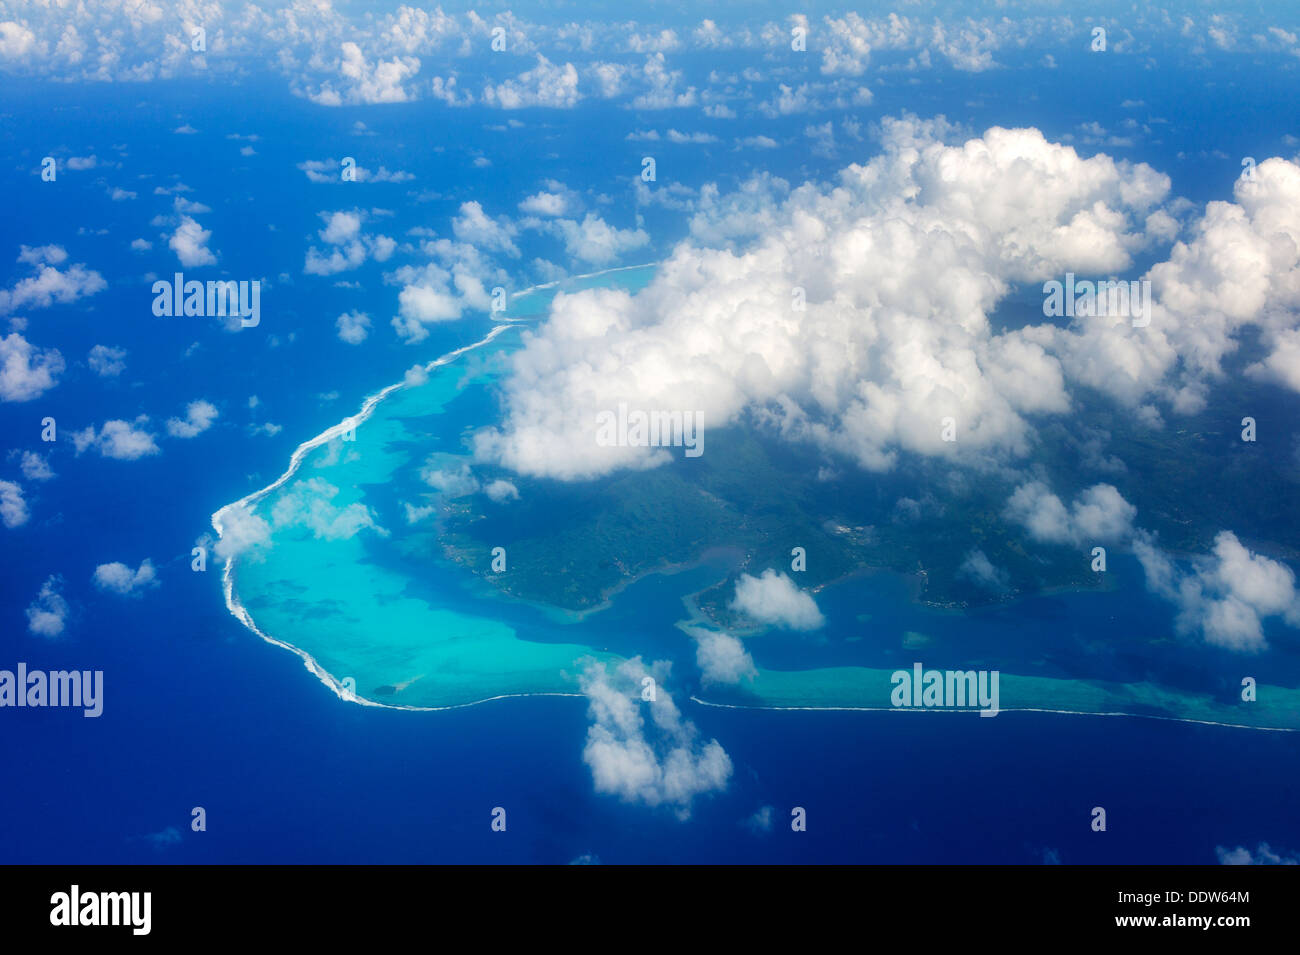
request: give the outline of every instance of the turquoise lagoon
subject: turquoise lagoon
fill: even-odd
[[[1279,730],[1300,729],[1300,689],[1260,685],[1256,702],[1245,704],[1235,697],[1236,672],[1205,680],[1227,660],[1183,645],[1167,656],[1181,661],[1200,653],[1199,672],[1107,658],[1115,619],[1152,630],[1172,630],[1172,611],[1144,593],[1136,573],[1117,575],[1124,582],[1103,592],[1038,595],[993,612],[936,611],[910,601],[906,579],[896,573],[854,574],[819,591],[829,625],[815,636],[765,629],[742,635],[758,673],[735,687],[700,683],[690,629],[713,626],[695,611],[692,596],[734,572],[741,554],[721,552],[632,581],[596,610],[577,614],[502,595],[486,567],[478,574],[444,555],[438,532],[438,508],[487,501],[482,495],[443,501],[420,476],[430,462],[447,472],[471,464],[465,438],[491,421],[496,407],[493,386],[527,326],[543,315],[554,293],[602,286],[638,290],[652,280],[654,265],[606,272],[516,294],[503,321],[488,326],[484,340],[427,364],[427,380],[398,382],[369,397],[358,412],[300,446],[280,480],[212,515],[220,535],[238,519],[264,522],[270,539],[228,560],[224,572],[229,610],[258,635],[301,656],[308,669],[345,700],[370,705],[425,709],[462,706],[514,695],[577,694],[576,675],[593,660],[611,664],[632,656],[671,660],[673,678],[697,703],[738,707],[888,710],[893,672],[923,661],[926,667],[1000,669],[1002,710],[1145,716]],[[1078,659],[1052,645],[1063,638],[1063,621],[1071,621]],[[1293,659],[1280,671],[1294,677],[1300,667]]]

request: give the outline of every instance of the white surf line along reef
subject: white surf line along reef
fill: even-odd
[[[302,659],[304,666],[341,699],[365,706],[415,711],[435,711],[455,709],[507,698],[541,696],[582,697],[580,693],[547,692],[502,694],[467,703],[432,707],[377,702],[359,696],[326,670],[306,651],[262,631],[234,593],[233,580],[234,554],[224,563],[222,579],[224,598],[229,612],[244,626],[266,642],[290,651]],[[225,523],[224,515],[240,509],[246,510],[285,483],[295,474],[310,451],[354,429],[368,419],[378,405],[395,391],[408,386],[405,380],[387,386],[364,400],[359,411],[298,446],[291,456],[288,468],[275,482],[219,509],[211,515],[211,524],[219,538],[223,536]],[[529,318],[501,321],[481,340],[448,353],[426,364],[423,369],[428,372],[454,361],[463,355],[488,344],[509,328],[536,320]],[[638,265],[617,267],[528,287],[513,294],[517,298],[555,287],[565,282],[597,277],[601,275],[656,266],[657,262]]]
[[[233,569],[235,558],[233,554],[224,563],[222,580],[225,602],[230,613],[244,626],[266,642],[290,651],[301,658],[305,667],[341,699],[365,706],[416,711],[434,711],[455,709],[490,701],[520,696],[547,696],[580,697],[577,693],[538,693],[504,694],[466,703],[441,706],[418,706],[377,702],[359,696],[321,666],[317,660],[304,650],[270,635],[259,628],[233,591]],[[359,411],[298,446],[291,456],[289,466],[281,476],[271,484],[221,508],[211,516],[211,523],[219,538],[223,535],[226,515],[236,510],[246,510],[284,484],[295,474],[310,451],[357,427],[370,417],[376,407],[395,391],[408,386],[404,380],[388,386],[365,399]],[[424,365],[426,373],[450,363],[467,353],[486,345],[516,323],[497,324],[482,340],[448,353]]]
[[[707,701],[692,694],[690,701],[702,706],[725,709],[744,710],[831,712],[899,712],[934,713],[974,713],[978,710],[966,708],[940,707],[927,708],[842,705],[812,706],[797,705],[733,704]],[[997,713],[1044,713],[1077,716],[1119,717],[1158,720],[1238,729],[1259,730],[1269,732],[1298,732],[1294,727],[1275,727],[1214,721],[1149,713],[1102,712],[1026,707],[1000,707]]]

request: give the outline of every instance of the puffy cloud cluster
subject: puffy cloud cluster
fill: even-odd
[[[67,260],[67,252],[60,246],[49,245],[34,248],[21,245],[18,261],[32,267],[33,275],[19,280],[11,289],[0,289],[0,316],[20,310],[50,307],[55,304],[69,304],[104,290],[108,286],[101,275],[82,264],[73,264],[63,269],[58,268]]]
[[[1005,513],[1007,519],[1023,525],[1033,540],[1050,543],[1069,543],[1079,545],[1101,544],[1123,540],[1133,533],[1133,523],[1137,510],[1110,484],[1099,483],[1086,489],[1068,506],[1041,481],[1032,481],[1018,486],[1007,502]]]
[[[825,619],[812,596],[801,590],[788,575],[769,568],[756,578],[748,574],[741,574],[737,580],[735,595],[729,606],[759,622],[794,630],[813,630],[824,625]]]
[[[548,321],[517,355],[506,388],[503,427],[479,435],[478,453],[523,473],[578,479],[655,463],[655,449],[602,447],[592,440],[595,415],[622,402],[642,409],[701,410],[710,427],[722,427],[749,412],[781,434],[844,454],[873,471],[891,468],[902,451],[969,461],[1028,453],[1034,415],[1068,412],[1070,403],[1054,325],[994,331],[988,317],[1015,282],[1041,282],[1069,270],[1091,275],[1120,273],[1146,243],[1142,225],[1166,195],[1169,179],[1149,168],[1097,156],[1086,159],[1030,129],[990,129],[984,136],[949,145],[946,124],[909,119],[884,122],[883,152],[864,165],[848,166],[835,185],[794,188],[762,176],[727,199],[705,190],[691,231],[725,247],[683,241],[639,294],[599,289],[555,298]],[[942,440],[944,418],[955,420],[956,441]],[[1114,325],[1117,337],[1147,331]]]
[[[78,455],[89,449],[95,450],[105,457],[121,460],[133,460],[160,453],[154,434],[145,429],[150,419],[142,414],[130,422],[120,419],[108,420],[97,430],[93,424],[80,431],[71,433],[71,439]]]
[[[360,267],[368,257],[380,263],[388,260],[396,248],[396,241],[383,234],[372,235],[361,231],[365,215],[359,210],[324,212],[319,214],[326,226],[318,232],[319,239],[328,245],[323,252],[314,247],[308,248],[303,269],[306,274],[326,276]]]
[[[167,433],[172,437],[186,439],[195,437],[208,429],[219,415],[218,409],[210,402],[201,399],[188,403],[185,418],[181,419],[173,417],[168,419],[166,423]]]
[[[1232,532],[1224,530],[1217,535],[1212,553],[1193,560],[1189,569],[1183,570],[1157,546],[1150,534],[1139,534],[1134,542],[1134,552],[1142,564],[1149,589],[1174,603],[1178,610],[1177,627],[1181,633],[1201,633],[1208,643],[1239,651],[1258,652],[1268,648],[1261,624],[1268,617],[1281,617],[1290,627],[1300,627],[1300,596],[1296,589],[1294,572],[1287,566],[1246,549]]]
[[[489,288],[510,286],[508,274],[498,260],[517,260],[521,255],[517,242],[521,234],[531,231],[558,237],[572,261],[585,265],[606,265],[649,241],[648,235],[641,229],[619,229],[591,212],[580,219],[559,217],[560,212],[577,212],[582,203],[576,194],[561,183],[547,181],[548,190],[521,201],[520,208],[529,214],[518,220],[488,214],[478,201],[463,202],[451,223],[452,238],[429,238],[421,243],[421,250],[431,261],[421,266],[403,266],[386,278],[401,285],[398,314],[391,322],[399,337],[412,344],[426,339],[429,325],[459,319],[467,309],[487,310],[492,304]]]
[[[571,62],[560,66],[552,63],[539,53],[535,67],[497,85],[488,84],[483,90],[483,101],[486,105],[509,109],[532,107],[573,108],[582,96],[578,90],[578,71]]]
[[[396,56],[388,60],[369,61],[358,44],[350,40],[340,44],[340,54],[337,64],[337,80],[323,82],[318,89],[307,93],[309,99],[321,105],[332,106],[405,102],[413,97],[406,85],[420,70],[420,59],[410,56]]]
[[[717,740],[702,741],[694,724],[683,717],[663,685],[664,669],[650,670],[638,656],[614,668],[592,661],[580,674],[580,687],[589,702],[589,728],[583,754],[597,792],[617,796],[624,801],[672,808],[681,819],[688,819],[695,797],[725,789],[732,773],[732,762]],[[643,682],[648,677],[657,684],[654,701],[642,701]]]
[[[134,572],[127,564],[119,562],[102,564],[96,567],[92,579],[95,586],[100,590],[127,596],[136,596],[148,589],[158,585],[155,568],[149,559],[145,559]]]

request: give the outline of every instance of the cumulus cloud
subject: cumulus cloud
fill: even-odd
[[[1044,281],[1069,269],[1085,274],[1119,273],[1147,243],[1142,224],[1168,191],[1168,179],[1151,169],[1098,155],[1087,159],[1031,129],[990,129],[983,136],[949,145],[956,133],[944,123],[909,119],[883,121],[883,151],[868,162],[843,169],[833,187],[809,183],[795,190],[771,176],[758,176],[727,197],[710,187],[702,189],[691,231],[697,238],[681,243],[642,291],[591,290],[555,297],[547,321],[516,355],[504,388],[505,422],[477,436],[477,453],[521,473],[575,479],[659,463],[655,448],[603,448],[591,440],[591,409],[628,407],[701,410],[710,427],[723,427],[747,413],[787,440],[812,443],[872,470],[890,470],[904,452],[975,464],[1027,455],[1033,445],[1033,416],[1067,413],[1071,406],[1060,350],[1070,348],[1051,324],[996,331],[988,318],[1015,283]],[[1150,330],[1115,324],[1110,333],[1121,338]],[[957,441],[942,440],[942,421],[956,421]]]
[[[51,575],[43,584],[35,600],[26,610],[29,632],[35,635],[46,637],[56,637],[63,633],[70,610],[69,605],[62,595],[63,579],[57,575]]]
[[[612,226],[600,217],[588,212],[581,222],[569,219],[555,220],[550,226],[564,242],[567,253],[580,262],[591,265],[602,266],[612,263],[627,252],[643,247],[649,243],[649,235],[641,229],[630,229],[622,230]]]
[[[149,420],[147,416],[141,415],[132,422],[116,419],[107,421],[97,430],[93,424],[78,432],[72,432],[71,437],[78,455],[89,449],[95,450],[105,457],[121,460],[134,460],[159,453],[154,435],[145,429]]]
[[[324,276],[358,268],[369,258],[381,263],[388,260],[396,248],[396,241],[386,235],[363,233],[362,227],[365,216],[358,210],[319,213],[326,226],[317,233],[321,240],[331,246],[323,251],[311,246],[306,254],[304,273]]]
[[[825,619],[812,596],[799,589],[790,577],[773,569],[767,569],[758,578],[744,573],[737,579],[735,596],[729,606],[763,624],[774,625],[793,630],[814,630],[824,625]]]
[[[638,656],[614,668],[592,660],[580,674],[580,686],[589,703],[590,725],[582,757],[592,772],[596,792],[614,795],[627,802],[670,807],[683,820],[689,817],[695,797],[724,790],[732,774],[732,762],[717,740],[702,741],[694,724],[682,716],[663,684],[664,669],[649,670]],[[648,677],[656,682],[656,699],[652,702],[642,702],[643,681]]]
[[[731,634],[697,627],[683,627],[685,631],[696,641],[696,659],[705,685],[713,684],[734,685],[757,675],[757,670],[751,657],[740,639]]]
[[[155,568],[149,559],[144,559],[134,572],[126,563],[114,562],[99,565],[95,570],[92,579],[95,586],[100,590],[127,596],[135,596],[150,588],[158,585]]]
[[[573,108],[581,97],[578,88],[578,72],[571,62],[561,66],[553,64],[539,53],[536,64],[532,69],[495,85],[487,84],[483,92],[483,103],[505,109],[516,109],[528,107]]]
[[[22,487],[17,483],[5,480],[0,480],[0,519],[6,528],[14,528],[25,524],[30,516],[23,494]]]
[[[60,246],[49,245],[38,247],[21,246],[18,261],[32,267],[34,274],[20,280],[10,289],[0,289],[0,314],[7,314],[22,309],[47,308],[54,304],[69,304],[102,291],[108,286],[100,274],[82,264],[74,264],[62,269],[58,268],[67,258],[67,252]]]
[[[1137,512],[1135,507],[1127,502],[1113,485],[1097,484],[1084,490],[1068,508],[1042,481],[1032,481],[1018,487],[1008,501],[1004,512],[1007,519],[1023,525],[1033,540],[1048,543],[1097,544],[1123,540],[1133,532],[1133,520]]]
[[[502,479],[496,479],[484,486],[484,491],[492,502],[502,503],[509,500],[519,500],[519,493],[517,488],[512,482]]]
[[[1300,627],[1300,596],[1296,590],[1294,573],[1288,566],[1248,550],[1230,530],[1218,533],[1212,553],[1195,558],[1185,571],[1158,547],[1152,534],[1139,533],[1134,541],[1134,552],[1143,566],[1148,589],[1172,602],[1178,608],[1177,627],[1180,633],[1200,633],[1208,643],[1243,652],[1258,652],[1268,649],[1262,626],[1264,618],[1281,617],[1290,627]]]
[[[580,210],[581,202],[577,195],[559,182],[549,181],[546,189],[529,196],[518,203],[519,210],[528,215],[553,218],[568,216]]]
[[[271,527],[264,519],[245,506],[229,505],[216,515],[220,528],[220,537],[212,549],[221,560],[227,560],[246,554],[253,560],[261,559],[262,552],[271,545]]]
[[[336,324],[339,339],[346,343],[355,345],[364,342],[368,336],[371,325],[368,315],[356,310],[339,315]]]
[[[183,267],[196,267],[215,264],[217,260],[215,255],[208,249],[207,244],[211,236],[211,231],[203,229],[201,225],[189,215],[183,215],[175,230],[169,239],[168,244],[175,254]]]
[[[186,439],[195,437],[208,429],[219,415],[218,409],[210,402],[201,399],[188,403],[185,419],[169,418],[166,423],[167,433],[172,437]]]
[[[56,385],[58,376],[65,369],[65,363],[58,349],[44,349],[31,345],[22,335],[12,331],[8,336],[0,338],[0,400],[17,402],[30,401]]]
[[[405,84],[420,71],[420,59],[412,56],[397,56],[387,60],[369,61],[357,43],[349,40],[341,44],[337,69],[338,77],[337,81],[326,81],[316,90],[307,94],[312,101],[325,106],[406,102],[411,97]]]

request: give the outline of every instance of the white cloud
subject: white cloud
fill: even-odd
[[[31,451],[24,451],[21,457],[20,466],[25,479],[36,481],[44,481],[51,480],[56,476],[49,464],[46,457]]]
[[[35,635],[47,637],[56,637],[63,633],[70,608],[61,592],[63,584],[62,578],[52,574],[43,584],[35,600],[26,610],[29,632]]]
[[[534,68],[496,85],[489,84],[484,87],[483,103],[505,109],[516,109],[528,107],[573,108],[581,97],[578,91],[578,72],[572,63],[565,63],[562,67],[552,63],[539,53]]]
[[[321,240],[334,247],[323,252],[313,247],[307,251],[304,267],[305,274],[330,275],[360,267],[368,257],[380,263],[388,260],[397,247],[394,239],[381,234],[373,235],[362,232],[364,214],[357,210],[318,213],[326,224],[318,233]]]
[[[703,629],[698,627],[682,627],[696,642],[696,659],[705,685],[714,684],[734,685],[757,675],[757,670],[751,657],[740,639],[728,633]]]
[[[117,377],[126,369],[125,360],[127,353],[126,349],[102,345],[96,345],[90,350],[87,361],[91,370],[101,377]]]
[[[133,422],[118,419],[106,421],[97,432],[95,426],[91,425],[79,432],[73,432],[70,436],[79,455],[91,447],[105,457],[121,460],[134,460],[159,453],[154,436],[143,427],[150,421],[147,416],[141,415]]]
[[[547,183],[548,191],[540,191],[522,200],[518,205],[519,210],[528,215],[555,218],[570,215],[580,210],[581,202],[576,194],[559,182],[551,181]]]
[[[223,561],[246,554],[253,560],[260,559],[262,551],[271,545],[271,527],[265,520],[246,507],[231,505],[222,510],[218,516],[221,527],[221,534],[213,549],[215,554]]]
[[[676,108],[694,106],[697,101],[696,88],[692,86],[681,89],[683,72],[667,69],[663,52],[655,52],[647,58],[639,74],[645,89],[631,101],[632,108],[645,110]]]
[[[480,203],[476,201],[467,201],[460,206],[459,215],[452,220],[452,230],[457,239],[470,244],[481,250],[506,253],[511,256],[519,256],[519,251],[513,241],[516,229],[504,218],[494,220],[486,215]]]
[[[29,518],[29,512],[23,494],[22,487],[17,483],[5,480],[0,480],[0,519],[8,529],[21,526],[26,523]]]
[[[664,668],[651,672],[637,656],[613,669],[592,660],[580,675],[580,688],[589,701],[590,725],[582,757],[591,770],[596,792],[614,795],[627,802],[671,807],[681,820],[689,817],[695,797],[724,790],[732,774],[732,762],[716,739],[702,742],[693,723],[683,718],[663,684]],[[652,702],[641,702],[644,678],[656,680],[656,699]]]
[[[767,569],[758,578],[742,573],[737,580],[735,596],[729,606],[759,622],[794,630],[810,630],[822,627],[826,623],[812,596],[801,590],[790,577],[773,569]]]
[[[13,21],[0,22],[0,58],[16,60],[25,58],[29,52],[33,51],[37,46],[36,36],[31,29],[24,25]]]
[[[333,500],[341,490],[320,477],[305,480],[296,480],[276,501],[271,510],[272,525],[278,530],[287,527],[304,527],[310,530],[317,539],[334,540],[349,539],[368,527],[384,537],[389,533],[376,523],[368,508],[360,502],[354,502],[343,507],[334,504]]]
[[[1293,855],[1284,856],[1273,850],[1268,843],[1261,842],[1254,851],[1241,846],[1231,849],[1220,846],[1216,847],[1216,855],[1221,865],[1300,865],[1300,857]]]
[[[1262,626],[1264,618],[1281,617],[1289,627],[1300,627],[1300,596],[1295,587],[1295,573],[1286,565],[1249,551],[1230,530],[1218,533],[1212,553],[1194,559],[1186,572],[1158,547],[1152,534],[1140,533],[1134,540],[1134,552],[1144,568],[1148,589],[1174,603],[1178,610],[1177,627],[1180,633],[1200,633],[1208,643],[1239,651],[1258,652],[1268,648]]]
[[[412,97],[404,85],[420,71],[420,60],[412,56],[396,56],[389,60],[368,61],[358,44],[350,40],[341,44],[337,70],[339,78],[338,86],[327,80],[315,91],[307,94],[312,101],[325,106],[340,106],[346,104],[368,104],[405,102]]]
[[[188,215],[183,215],[179,223],[168,242],[169,247],[174,251],[183,267],[194,267],[215,264],[217,260],[215,255],[206,247],[211,235],[211,230],[204,230],[198,222]]]
[[[55,386],[57,377],[65,368],[64,360],[56,349],[43,349],[33,346],[20,334],[14,332],[0,339],[0,401],[22,402],[32,400]]]
[[[167,434],[172,437],[186,439],[193,438],[207,430],[217,418],[219,414],[218,409],[210,402],[201,399],[188,403],[185,419],[169,418],[166,423]]]
[[[496,479],[484,486],[484,491],[492,502],[502,503],[509,500],[519,500],[519,493],[517,488],[512,482],[502,479]]]
[[[303,171],[310,181],[316,183],[336,183],[343,182],[341,171],[343,166],[339,161],[332,158],[325,160],[308,160],[297,164],[297,168]],[[389,182],[398,183],[413,180],[416,176],[406,171],[392,171],[381,165],[377,172],[358,165],[354,165],[353,170],[356,182]]]
[[[91,580],[98,589],[128,596],[137,595],[145,590],[158,585],[155,568],[149,559],[145,559],[134,572],[128,565],[118,562],[114,562],[98,565]]]
[[[1033,481],[1019,486],[1008,500],[1005,512],[1006,518],[1024,525],[1032,540],[1053,543],[1072,543],[1078,545],[1099,544],[1122,540],[1132,534],[1136,508],[1127,502],[1113,485],[1097,484],[1085,489],[1068,508],[1043,482]]]
[[[473,475],[469,466],[463,463],[451,468],[440,468],[436,466],[438,455],[430,458],[428,465],[421,470],[421,479],[432,488],[447,498],[461,497],[477,493],[480,489],[480,483]]]
[[[567,253],[579,262],[599,266],[609,265],[627,252],[643,247],[649,243],[649,235],[641,229],[620,230],[593,213],[587,213],[581,222],[568,219],[555,220],[549,225],[563,240]]]
[[[9,290],[0,289],[0,314],[7,314],[22,309],[45,308],[55,304],[68,304],[97,293],[106,288],[107,284],[99,273],[88,269],[82,264],[74,264],[62,271],[56,267],[66,260],[67,254],[60,246],[49,245],[35,248],[22,245],[18,261],[33,266],[36,274],[20,280]]]
[[[592,409],[629,407],[701,410],[709,427],[722,428],[749,410],[760,424],[791,441],[814,444],[872,470],[890,470],[903,452],[979,464],[1028,455],[1034,439],[1031,416],[1066,413],[1071,407],[1060,351],[1071,351],[1050,324],[996,332],[989,317],[1016,282],[1040,282],[1069,270],[1107,274],[1123,270],[1146,243],[1141,224],[1168,189],[1167,177],[1099,155],[1088,159],[1032,130],[990,129],[984,136],[948,146],[953,131],[943,123],[888,119],[882,122],[884,150],[865,164],[846,167],[832,188],[809,184],[794,190],[771,176],[757,176],[731,196],[703,188],[690,229],[697,239],[680,243],[641,291],[592,290],[556,296],[547,320],[517,353],[504,387],[505,420],[477,437],[477,454],[521,473],[575,479],[660,463],[657,449],[605,449],[592,440]],[[958,441],[944,442],[941,421],[948,416],[958,421]],[[1117,325],[1105,334],[1123,337],[1149,330]],[[805,290],[806,310],[791,307],[795,288]]]
[[[355,310],[340,315],[336,321],[339,339],[346,343],[355,345],[360,344],[366,340],[371,326],[370,320],[367,314]]]

